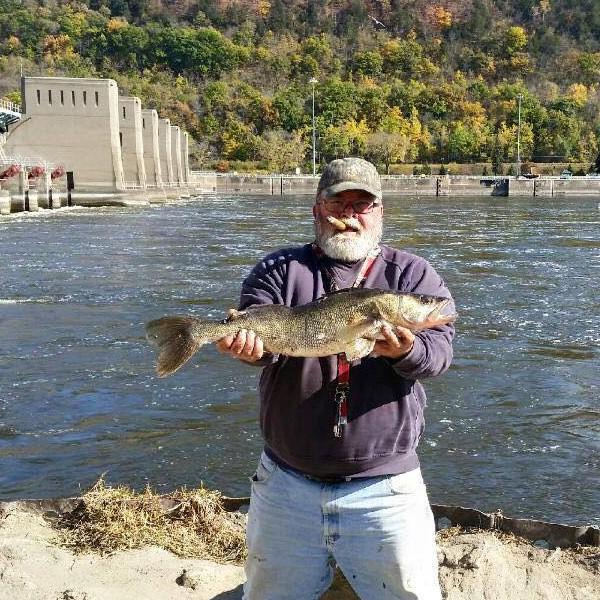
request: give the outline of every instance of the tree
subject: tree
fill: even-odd
[[[321,143],[320,146],[322,153],[328,161],[335,158],[352,155],[361,155],[365,152],[366,144],[366,140],[369,133],[368,127],[364,121],[358,122],[352,118],[337,125],[330,125],[325,129],[320,138]]]
[[[398,133],[377,132],[372,134],[367,135],[365,142],[366,155],[376,163],[383,164],[388,175],[391,163],[404,162],[410,143],[409,138],[405,135]]]
[[[383,58],[378,51],[364,51],[360,52],[356,52],[353,57],[352,66],[353,71],[361,75],[372,76],[379,76],[382,72],[383,62]]]
[[[266,163],[268,169],[273,172],[282,173],[294,169],[303,163],[309,144],[303,132],[297,131],[290,133],[280,129],[267,131],[259,138],[257,146],[257,156]]]

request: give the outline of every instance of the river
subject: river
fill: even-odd
[[[148,483],[162,493],[180,485],[217,487],[229,495],[248,495],[251,475],[261,448],[256,389],[258,368],[235,363],[208,346],[175,376],[161,380],[153,374],[154,353],[144,338],[143,323],[164,314],[182,311],[217,318],[237,302],[240,282],[258,259],[276,248],[309,240],[313,231],[309,197],[207,197],[175,204],[135,208],[66,209],[0,217],[0,499],[78,495],[104,474],[110,484],[124,483],[139,488]],[[600,206],[597,198],[386,198],[384,241],[426,257],[446,280],[459,310],[454,366],[444,376],[426,382],[429,400],[426,431],[420,445],[422,467],[432,502],[467,506],[510,515],[576,524],[600,524],[600,314],[598,289],[600,282]]]

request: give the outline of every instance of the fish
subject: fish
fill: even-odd
[[[221,321],[200,319],[189,315],[166,316],[149,322],[146,326],[147,339],[159,349],[156,370],[159,377],[171,375],[181,367],[204,345],[238,332],[242,329],[252,330],[262,339],[266,352],[295,357],[322,357],[344,353],[349,361],[360,359],[371,353],[377,339],[382,339],[381,329],[386,325],[406,327],[414,332],[454,322],[458,315],[454,312],[444,312],[453,303],[448,297],[366,288],[349,288],[333,292],[307,304],[291,307],[275,304],[254,306],[242,311],[232,310],[227,318]]]

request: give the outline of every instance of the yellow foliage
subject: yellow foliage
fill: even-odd
[[[487,123],[488,117],[485,109],[481,103],[477,101],[462,100],[457,103],[457,112],[462,115],[462,120],[471,127],[482,127]]]
[[[51,35],[45,36],[43,42],[43,51],[44,55],[47,60],[66,58],[72,58],[75,54],[72,46],[72,42],[69,36],[65,34],[59,34],[55,36]]]
[[[402,114],[398,106],[393,106],[383,118],[380,127],[383,132],[390,133],[394,133],[408,135],[410,128],[410,123]]]
[[[10,35],[6,42],[6,46],[9,51],[14,51],[21,46],[21,43],[18,37],[17,37],[13,35]]]
[[[272,55],[271,51],[263,46],[260,46],[255,49],[255,56],[258,61],[263,62],[271,61]]]
[[[270,13],[271,7],[271,2],[268,0],[259,0],[257,6],[257,11],[260,16],[264,18],[268,17]]]
[[[118,18],[112,18],[107,22],[106,27],[109,32],[114,32],[124,28],[127,27],[127,23],[123,20]]]
[[[510,26],[505,33],[505,39],[506,49],[509,54],[516,52],[524,48],[528,42],[527,34],[524,28],[520,26]]]
[[[435,5],[427,8],[426,13],[428,19],[431,25],[441,30],[451,27],[453,20],[452,12],[440,5]]]
[[[567,92],[566,97],[579,107],[583,107],[587,103],[589,95],[588,88],[584,84],[576,83],[569,86]]]

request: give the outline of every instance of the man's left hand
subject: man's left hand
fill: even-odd
[[[378,355],[393,359],[399,359],[404,357],[412,350],[415,337],[411,330],[398,326],[393,329],[387,324],[380,330],[385,339],[376,341],[373,351]]]

